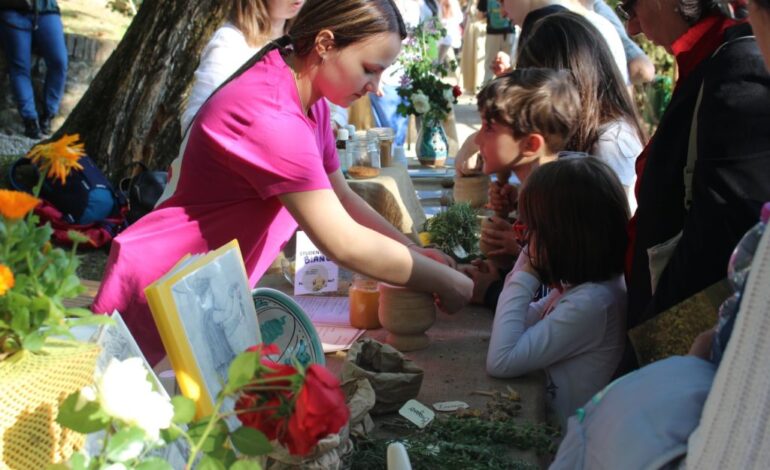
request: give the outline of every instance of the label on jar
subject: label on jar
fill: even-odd
[[[296,238],[296,248],[294,286],[294,295],[313,294],[327,292],[336,292],[338,287],[338,266],[322,253],[310,240],[304,232],[298,230]]]

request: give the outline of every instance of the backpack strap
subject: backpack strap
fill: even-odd
[[[32,193],[32,188],[28,187],[19,181],[16,177],[16,173],[19,168],[24,166],[28,166],[34,168],[36,172],[40,170],[33,164],[29,158],[25,157],[21,157],[14,162],[8,169],[8,179],[11,186],[14,190]]]
[[[693,195],[693,182],[695,167],[695,163],[697,159],[698,153],[697,143],[698,139],[698,117],[704,90],[705,77],[701,84],[695,105],[690,128],[688,148],[686,165],[683,170],[683,176],[685,193],[684,198],[684,207],[688,213],[692,203]],[[727,46],[742,40],[756,39],[754,35],[746,35],[729,40],[718,47],[712,55],[709,60],[712,59]]]

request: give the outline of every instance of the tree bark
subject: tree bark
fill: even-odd
[[[53,138],[78,133],[85,144],[87,153],[112,178],[124,175],[126,165],[134,161],[140,161],[152,168],[164,168],[177,156],[181,140],[179,120],[201,51],[215,29],[225,18],[228,2],[220,0],[145,0],[116,49],[102,67],[84,95]]]

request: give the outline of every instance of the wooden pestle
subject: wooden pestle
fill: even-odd
[[[512,264],[514,256],[505,254],[501,255],[487,256],[489,260],[493,262],[498,268],[504,268]],[[511,175],[511,171],[506,169],[507,170],[501,170],[496,173],[497,180],[505,184],[509,179]],[[479,242],[479,248],[483,254],[487,255],[488,252],[496,248],[488,245],[482,241]],[[495,215],[503,219],[505,219],[509,214],[505,211],[495,211]],[[486,226],[492,225],[488,217],[482,223],[482,229]]]

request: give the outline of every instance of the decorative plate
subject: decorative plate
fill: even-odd
[[[294,357],[302,364],[306,366],[313,363],[325,366],[325,359],[322,347],[317,333],[308,316],[294,300],[282,292],[269,288],[258,288],[251,291],[259,323],[262,340],[264,344],[277,344],[281,354],[266,356],[271,360],[279,363],[291,364]]]

